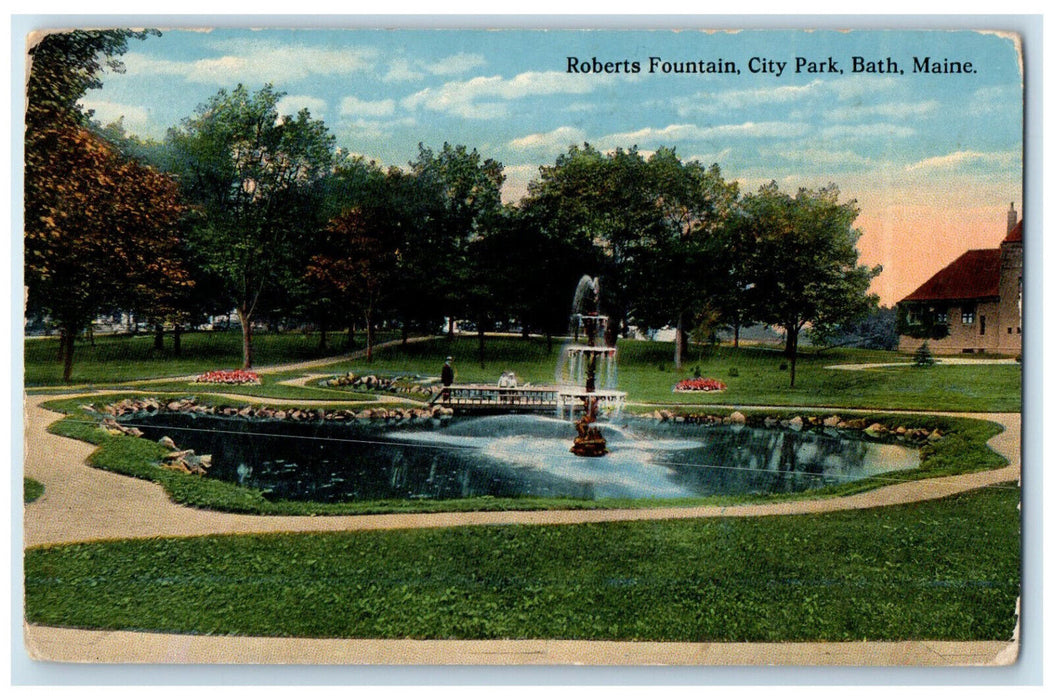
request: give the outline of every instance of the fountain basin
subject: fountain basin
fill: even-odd
[[[506,415],[394,424],[367,422],[336,424],[325,422],[299,423],[162,413],[121,422],[139,427],[150,440],[169,435],[179,447],[214,456],[208,476],[262,490],[269,498],[331,502],[389,499],[444,499],[483,496],[511,497],[526,496],[596,499],[623,498],[666,498],[795,492],[919,466],[919,451],[904,446],[872,443],[840,435],[749,427],[658,423],[645,419],[628,419],[603,425],[610,452],[602,461],[570,454],[566,420],[540,416]]]

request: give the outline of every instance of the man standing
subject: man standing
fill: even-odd
[[[453,384],[455,374],[451,363],[452,363],[453,358],[448,356],[442,368],[441,375],[441,380],[444,388],[442,394],[443,401],[446,402],[450,400],[450,391],[449,387]]]

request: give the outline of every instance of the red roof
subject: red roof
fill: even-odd
[[[1019,220],[1015,226],[1009,231],[1003,242],[1005,243],[1022,242],[1022,226],[1023,220]]]
[[[969,250],[937,273],[902,301],[945,301],[990,298],[998,298],[999,292],[1001,254],[999,249]],[[1016,229],[1020,231],[1020,223]]]

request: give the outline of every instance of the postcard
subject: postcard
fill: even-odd
[[[27,35],[24,173],[24,642],[29,659],[64,663],[616,666],[1009,667],[1022,649],[1022,394],[1030,207],[1024,184],[1027,43],[1002,27],[939,29],[700,27],[672,29],[252,27],[65,28]]]

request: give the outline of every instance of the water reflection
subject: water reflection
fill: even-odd
[[[446,499],[473,496],[557,496],[596,499],[621,497],[646,498],[792,492],[918,466],[918,451],[897,445],[881,445],[825,434],[749,428],[742,426],[701,426],[628,420],[604,428],[611,453],[605,458],[581,458],[568,452],[574,430],[566,421],[534,416],[499,416],[396,426],[370,422],[302,424],[162,413],[129,421],[141,427],[149,439],[171,436],[181,448],[214,455],[209,476],[260,489],[273,498],[328,502],[383,499]]]

